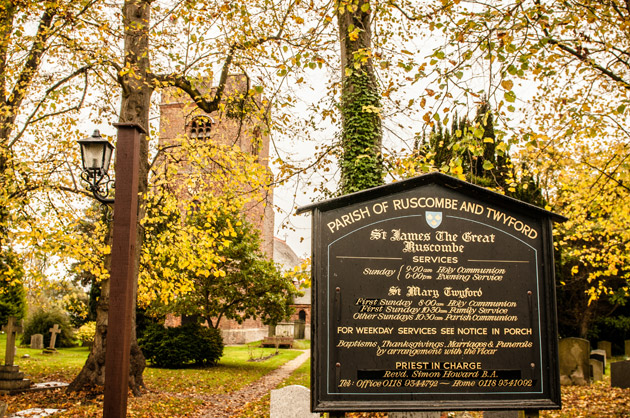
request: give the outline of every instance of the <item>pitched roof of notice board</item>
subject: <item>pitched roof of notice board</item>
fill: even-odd
[[[426,174],[400,181],[364,190],[343,196],[314,203],[297,208],[297,214],[315,210],[326,211],[350,205],[358,201],[365,201],[409,190],[418,187],[434,184],[449,188],[464,194],[502,206],[509,206],[514,210],[519,211],[531,216],[547,217],[556,222],[565,222],[568,218],[542,208],[479,186],[439,172],[432,172]]]

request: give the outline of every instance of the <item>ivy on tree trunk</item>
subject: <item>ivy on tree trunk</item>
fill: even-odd
[[[382,131],[380,109],[380,96],[372,59],[371,19],[372,13],[369,0],[337,0],[336,6],[341,52],[342,88],[341,99],[342,143],[343,153],[341,161],[341,194],[346,194],[383,184],[384,171],[381,151],[382,141]]]

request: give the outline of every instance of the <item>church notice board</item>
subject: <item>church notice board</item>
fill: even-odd
[[[313,219],[312,406],[313,411],[377,411],[559,409],[560,404],[552,231],[552,222],[563,222],[564,217],[439,173],[426,175],[303,207],[298,212],[312,211]]]

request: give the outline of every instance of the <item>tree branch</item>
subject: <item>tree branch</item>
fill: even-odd
[[[567,45],[562,41],[554,38],[547,27],[541,24],[541,28],[545,36],[545,39],[549,44],[554,45],[586,64],[592,68],[613,80],[621,84],[626,90],[630,90],[630,83],[610,70],[597,63],[593,60],[588,58],[587,55]],[[539,9],[538,16],[540,21],[542,19],[542,15],[540,11],[542,7],[540,0],[535,0],[535,3]]]
[[[9,148],[18,141],[24,133],[29,125],[40,121],[47,118],[55,116],[75,110],[79,110],[82,106],[85,100],[87,93],[88,75],[88,71],[91,67],[89,64],[78,69],[62,79],[58,81],[47,89],[35,108],[27,118],[22,128],[9,144]],[[80,100],[78,104],[69,108],[43,115],[35,118],[35,115],[45,101],[48,96],[61,86],[80,74],[84,74],[85,86]]]
[[[29,51],[28,56],[21,73],[18,77],[16,84],[7,102],[8,106],[12,108],[18,108],[26,95],[28,87],[31,83],[36,71],[41,63],[41,58],[46,49],[45,44],[49,37],[52,24],[56,11],[52,8],[47,8],[41,16],[35,39]],[[15,119],[17,113],[14,112],[12,119]]]
[[[602,66],[578,51],[566,45],[560,41],[553,38],[551,36],[546,28],[543,29],[547,37],[547,42],[550,44],[555,45],[564,51],[577,58],[581,61],[585,63],[594,69],[605,75],[611,79],[623,85],[626,90],[630,90],[630,83],[625,80],[621,77],[608,69]]]

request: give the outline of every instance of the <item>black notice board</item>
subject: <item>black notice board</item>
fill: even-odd
[[[438,173],[434,173],[302,208],[313,212],[312,410],[317,411],[392,411],[508,409],[556,409],[561,406],[557,360],[557,333],[554,285],[552,222],[565,220],[561,216]]]

